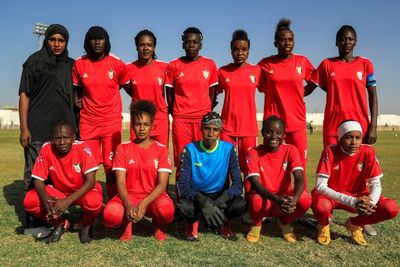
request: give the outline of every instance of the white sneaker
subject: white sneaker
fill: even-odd
[[[44,238],[50,235],[51,234],[51,230],[50,229],[43,226],[35,228],[28,228],[24,230],[24,235],[31,235],[37,238]]]
[[[377,231],[374,229],[372,225],[367,225],[369,224],[363,226],[363,228],[364,232],[368,235],[371,236],[375,236],[377,235]]]

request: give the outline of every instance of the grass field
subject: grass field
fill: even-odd
[[[118,240],[119,230],[104,229],[101,225],[100,221],[96,221],[94,229],[95,241],[83,247],[79,242],[77,233],[66,233],[60,242],[50,245],[35,241],[32,237],[22,235],[24,216],[21,205],[23,196],[22,172],[23,162],[23,153],[18,141],[18,130],[1,130],[0,135],[0,185],[2,192],[0,199],[0,266],[161,266],[311,266],[400,266],[400,218],[374,226],[378,232],[377,237],[366,237],[369,243],[367,247],[360,247],[351,243],[350,237],[343,224],[348,215],[342,212],[335,212],[332,227],[333,240],[329,246],[320,246],[315,242],[316,230],[299,224],[293,224],[299,241],[294,244],[288,244],[281,238],[279,229],[275,223],[264,224],[261,241],[257,244],[250,244],[243,238],[249,227],[241,224],[239,220],[233,223],[239,237],[237,241],[228,241],[213,233],[202,232],[199,237],[199,242],[187,242],[184,238],[184,221],[179,221],[168,226],[169,237],[165,243],[158,243],[152,236],[150,222],[144,221],[135,228],[132,242],[122,243]],[[383,182],[383,195],[394,198],[399,202],[400,182],[400,137],[396,137],[394,132],[380,132],[378,142],[375,146],[384,173]],[[320,155],[322,137],[320,132],[315,132],[309,139],[309,162],[307,171],[310,186],[314,184],[313,173]],[[104,182],[104,174],[100,172],[97,179]],[[175,182],[172,176],[171,183]]]

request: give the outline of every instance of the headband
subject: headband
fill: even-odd
[[[222,129],[222,122],[221,118],[219,114],[215,112],[209,112],[205,115],[204,115],[201,122],[202,126],[205,125],[215,125],[220,129]]]
[[[360,124],[356,121],[347,121],[343,123],[338,127],[338,140],[339,140],[347,133],[351,131],[358,131],[362,133],[362,128]]]

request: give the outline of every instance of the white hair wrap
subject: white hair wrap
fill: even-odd
[[[358,131],[362,133],[362,128],[360,124],[356,121],[347,121],[343,123],[338,127],[338,140],[339,140],[347,133],[351,131]]]

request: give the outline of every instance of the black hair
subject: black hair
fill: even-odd
[[[262,127],[262,131],[261,129],[262,133],[270,123],[277,122],[281,124],[283,128],[283,130],[285,133],[286,125],[285,121],[275,115],[274,115],[267,117],[264,121],[263,119]]]
[[[357,39],[357,34],[355,30],[352,26],[348,25],[342,25],[340,29],[338,31],[336,35],[336,42],[338,42],[340,38],[341,35],[346,31],[351,31],[354,35],[356,41]]]
[[[156,108],[155,105],[151,102],[147,100],[138,100],[134,102],[133,102],[130,107],[130,112],[133,124],[134,118],[142,116],[145,112],[146,113],[150,116],[151,123],[152,121],[153,123],[156,112]]]
[[[51,132],[53,137],[55,133],[55,132],[61,129],[61,127],[66,127],[72,130],[74,137],[76,133],[76,128],[74,124],[71,122],[67,120],[61,120],[56,122],[51,125]]]
[[[157,41],[157,39],[154,33],[147,29],[141,30],[143,31],[138,32],[134,39],[135,41],[136,48],[138,48],[139,41],[142,36],[149,36],[153,39],[153,43],[154,47],[156,47]],[[154,51],[152,58],[154,59],[158,58],[157,57]]]
[[[275,36],[274,35],[274,39],[276,42],[279,36],[279,33],[282,31],[289,31],[293,33],[291,34],[294,34],[290,27],[291,23],[291,20],[285,18],[281,18],[283,19],[280,19],[276,27]]]
[[[111,50],[111,46],[108,33],[105,29],[99,26],[92,26],[88,31],[85,36],[84,45],[85,52],[90,56],[94,55],[92,49],[90,45],[90,40],[97,39],[104,39],[105,41],[105,54],[109,54],[110,50]]]
[[[236,41],[247,41],[248,43],[249,49],[250,47],[250,40],[246,31],[242,29],[237,29],[239,30],[235,30],[232,35],[232,39],[230,44],[231,48],[233,47],[233,43]]]
[[[200,36],[200,40],[203,40],[203,36],[201,31],[198,28],[194,27],[188,27],[183,33],[181,37],[181,40],[184,41],[186,36],[186,35],[191,34],[198,34]]]

